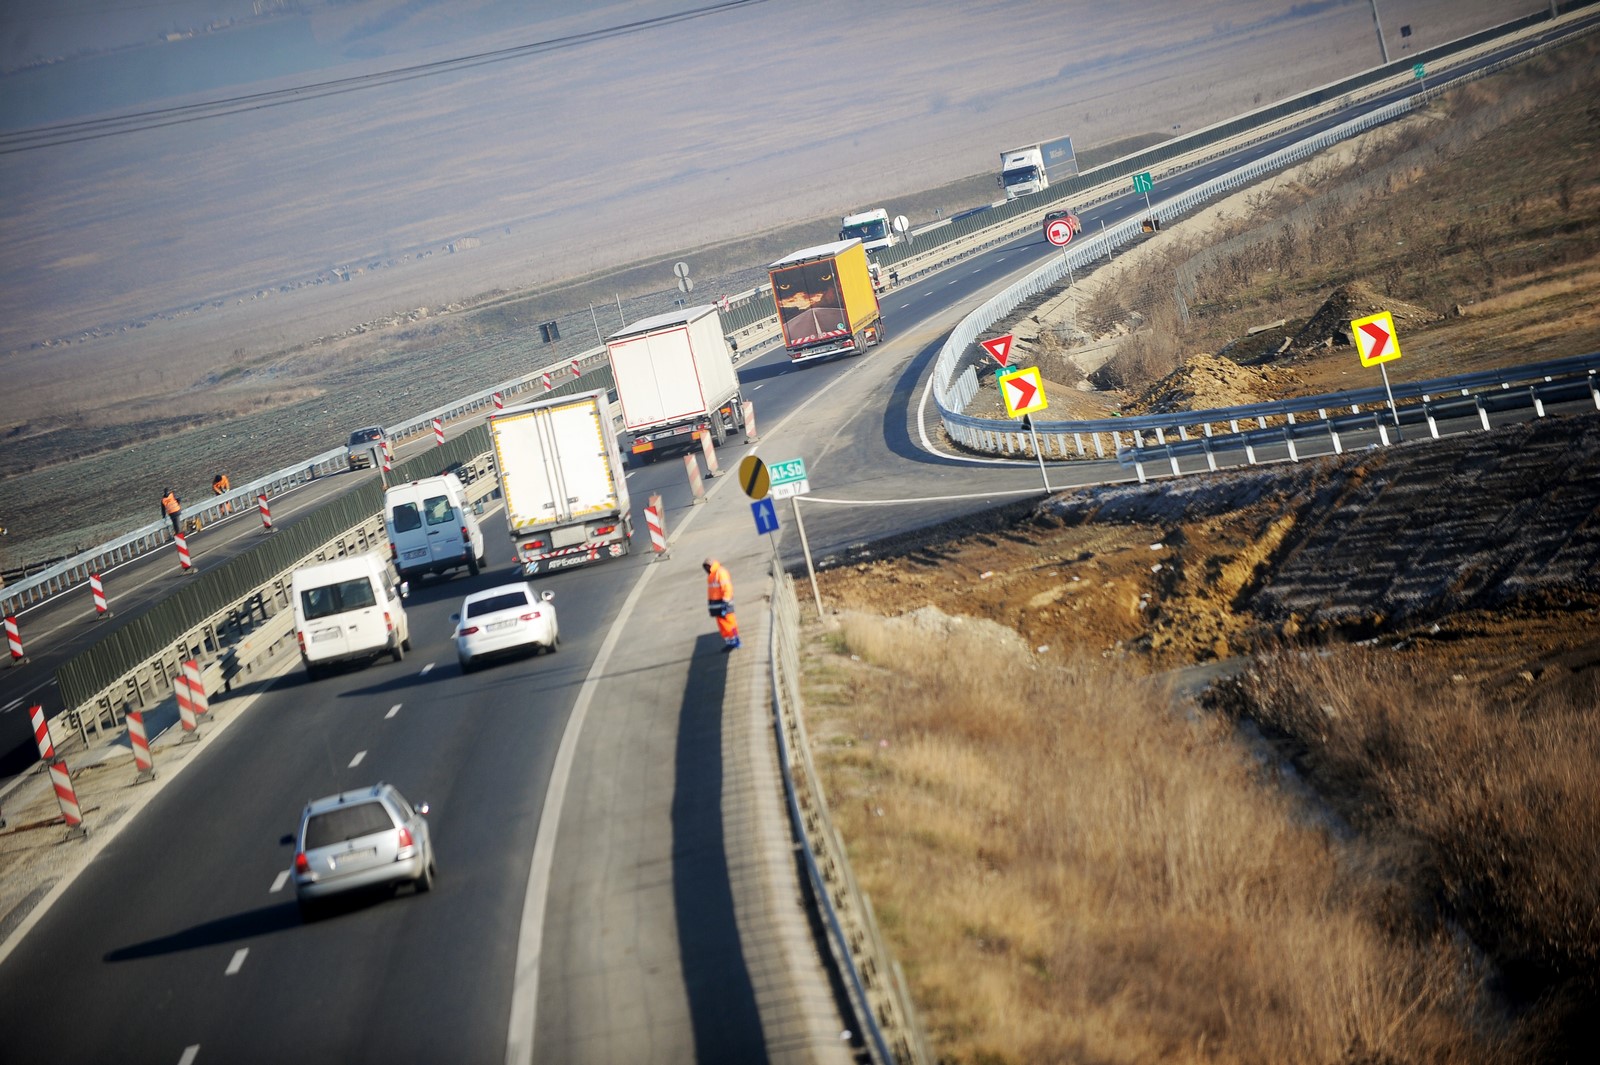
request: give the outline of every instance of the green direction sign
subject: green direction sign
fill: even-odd
[[[1153,183],[1150,171],[1133,175],[1132,179],[1133,183],[1133,188],[1136,193],[1148,194],[1153,191]]]
[[[1422,79],[1426,77],[1426,72],[1424,63],[1419,62],[1414,64],[1413,69],[1414,76],[1418,79]]]
[[[770,478],[770,499],[780,499],[808,493],[810,489],[804,460],[798,458],[769,464],[767,468]]]

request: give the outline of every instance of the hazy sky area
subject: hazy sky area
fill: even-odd
[[[688,0],[490,2],[486,0],[308,0],[258,19],[238,0],[12,0],[0,10],[0,224],[0,360],[15,404],[40,403],[46,386],[202,342],[222,360],[246,360],[392,311],[550,281],[798,221],[884,203],[899,195],[993,169],[1002,148],[1069,133],[1081,149],[1136,133],[1193,128],[1378,64],[1369,0],[1115,0],[762,0],[631,32],[628,25],[710,4]],[[107,136],[78,127],[75,142],[39,148],[19,128],[289,88],[540,42],[555,42],[523,56],[386,85]],[[1382,0],[1393,55],[1404,56],[1398,25],[1415,27],[1404,48],[1421,48],[1548,6],[1541,0]],[[333,267],[349,270],[348,283],[296,288]]]

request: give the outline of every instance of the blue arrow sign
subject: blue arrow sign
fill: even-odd
[[[776,514],[774,502],[770,497],[752,502],[751,507],[758,534],[768,534],[778,530],[779,524]]]

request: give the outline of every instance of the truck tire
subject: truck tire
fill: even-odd
[[[481,567],[479,557],[472,553],[470,544],[467,556],[467,568],[471,576],[477,576],[480,572]]]
[[[725,444],[727,439],[727,429],[723,422],[720,412],[713,412],[712,419],[712,428],[713,446],[720,448]]]

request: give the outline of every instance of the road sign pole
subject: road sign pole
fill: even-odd
[[[791,496],[794,519],[799,536],[819,619],[823,617],[823,608],[808,541],[803,525],[799,509],[800,496]]]
[[[1031,417],[1026,417],[1025,422],[1030,434],[1041,474],[1045,491],[1049,493],[1052,489],[1049,483],[1047,470],[1043,457],[1038,434]]]
[[[1386,368],[1386,363],[1379,363],[1394,422],[1398,438],[1403,439],[1403,432],[1398,415],[1397,406],[1392,391]]]

